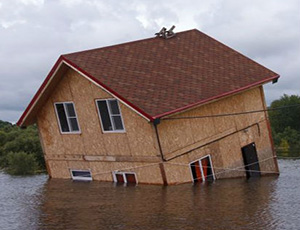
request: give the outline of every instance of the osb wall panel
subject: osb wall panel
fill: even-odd
[[[189,157],[190,156],[186,155],[179,158],[173,160],[169,162],[164,163],[164,167],[167,179],[167,183],[170,184],[174,184],[192,182],[193,180],[192,181],[191,171],[189,167]]]
[[[273,154],[273,152],[269,136],[269,134],[267,126],[267,121],[264,121],[260,123],[260,138],[256,140],[255,144],[258,152],[259,161],[261,161],[260,164],[260,169],[262,172],[262,174],[276,173],[276,165],[274,161],[275,160]]]
[[[233,116],[216,117],[192,119],[170,120],[162,120],[161,124],[158,126],[159,134],[163,152],[166,156],[173,156],[172,153],[186,146],[192,145],[205,139],[207,139],[219,133],[225,132],[232,129],[240,130],[264,119],[264,113],[257,113],[252,114]],[[175,118],[185,116],[189,117],[198,116],[206,116],[218,114],[239,113],[239,112],[257,110],[263,109],[263,103],[260,92],[260,88],[259,87],[247,91],[200,107],[174,116]]]
[[[158,130],[161,144],[164,154],[170,153],[182,148],[192,143],[194,143],[193,135],[190,122],[189,120],[167,120],[169,121],[164,121],[160,124],[158,126]]]
[[[165,163],[167,178],[168,183],[185,183],[191,181],[191,176],[189,164],[190,163],[205,156],[210,155],[216,179],[236,177],[244,177],[246,176],[241,148],[249,144],[254,142],[256,146],[259,163],[262,174],[271,173],[276,173],[276,170],[274,162],[268,134],[266,121],[260,121],[259,126],[254,125],[245,130],[239,131],[221,139],[194,150],[174,159],[169,162]]]
[[[70,169],[75,170],[85,170],[89,169],[91,172],[93,180],[102,181],[108,181],[112,182],[113,180],[112,172],[117,170],[121,172],[132,172],[136,173],[138,183],[151,184],[162,184],[163,182],[161,178],[160,170],[158,164],[137,163],[131,162],[133,163],[119,162],[95,162],[73,161],[50,161],[50,167],[54,169],[55,173],[53,174],[53,178],[71,178]]]
[[[40,111],[37,120],[41,135],[44,141],[45,149],[45,154],[52,155],[58,154],[69,155],[97,155],[101,156],[105,155],[110,156],[157,156],[159,152],[152,125],[123,104],[119,103],[123,118],[126,131],[125,133],[107,133],[103,134],[101,129],[100,122],[95,100],[111,98],[113,97],[74,71],[70,69],[58,84],[50,97]],[[59,128],[54,105],[55,102],[65,102],[70,101],[74,102],[79,125],[81,130],[81,134],[61,134]]]
[[[153,184],[162,184],[163,182],[161,176],[159,167],[157,163],[139,163],[133,162],[129,163],[123,162],[90,162],[90,166],[92,171],[93,177],[94,180],[103,181],[113,181],[112,172],[113,171],[117,170],[121,172],[132,172],[136,173],[138,183]]]
[[[51,174],[52,178],[59,178],[66,179],[71,178],[69,169],[68,164],[66,161],[48,161],[49,166],[51,170]]]

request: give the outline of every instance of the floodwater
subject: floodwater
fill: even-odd
[[[0,230],[13,229],[92,229],[173,229],[261,229],[300,229],[300,160],[279,160],[281,175],[277,177],[264,177],[252,180],[236,179],[218,180],[210,184],[186,184],[174,186],[153,186],[149,185],[127,186],[116,186],[112,183],[92,182],[73,182],[69,180],[48,180],[46,175],[26,177],[13,177],[0,172]]]

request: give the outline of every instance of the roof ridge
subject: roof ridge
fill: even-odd
[[[103,50],[107,49],[112,48],[123,46],[133,44],[150,40],[159,39],[156,37],[150,37],[148,38],[147,38],[131,41],[121,43],[113,45],[109,45],[107,46],[95,48],[84,50],[74,52],[70,53],[63,54],[60,56],[64,56],[66,59],[66,56],[76,54],[87,52],[99,50]],[[178,34],[186,33],[194,31],[201,32],[195,28],[193,29],[191,29],[183,31],[178,32],[174,33],[177,35]],[[163,38],[158,38],[161,39]]]

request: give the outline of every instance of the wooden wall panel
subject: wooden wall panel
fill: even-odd
[[[121,103],[119,103],[124,121],[126,133],[102,133],[101,126],[95,100],[111,98],[113,97],[74,71],[69,69],[65,74],[45,104],[39,112],[37,120],[44,143],[46,157],[50,163],[51,172],[54,171],[53,178],[70,178],[68,168],[84,169],[88,167],[94,168],[98,172],[108,169],[112,171],[117,169],[112,167],[126,167],[138,164],[148,164],[145,158],[146,163],[120,162],[101,162],[92,160],[88,162],[80,159],[84,159],[84,156],[98,156],[103,158],[103,156],[122,156],[126,157],[135,156],[157,156],[159,153],[152,125],[127,107]],[[78,120],[81,131],[81,134],[61,134],[59,128],[54,106],[54,102],[65,102],[68,101],[73,101],[75,105]],[[147,183],[159,183],[161,180],[160,171],[158,167],[151,169],[145,169],[145,172],[157,174],[154,178],[148,175],[140,177]],[[111,181],[111,174],[104,179]]]
[[[275,165],[273,153],[269,137],[269,135],[267,127],[267,122],[265,121],[260,123],[260,133],[261,135],[259,139],[257,139],[256,144],[256,146],[258,153],[259,160],[262,161],[260,164],[261,171],[269,172],[266,174],[273,172],[275,173],[277,169],[276,170],[276,165]]]
[[[154,131],[151,123],[149,123],[142,119],[139,119],[138,115],[132,111],[127,109],[124,105],[121,105],[122,112],[124,113],[124,122],[126,125],[126,130],[131,130],[128,132],[126,132],[127,140],[129,147],[132,156],[140,156],[138,155],[145,156],[155,156],[159,154],[156,142],[158,141],[154,138],[156,138],[154,135]]]
[[[233,110],[235,109],[233,105],[232,97],[231,97],[216,102],[211,104],[209,104],[209,106],[211,109],[212,114],[227,114],[236,112]],[[213,119],[215,130],[216,133],[223,132],[233,127],[235,127],[234,118],[233,116],[224,116],[220,117],[215,117],[210,119]]]
[[[208,137],[212,136],[216,134],[216,128],[215,130],[213,119],[209,118],[201,118],[194,120],[190,120],[191,126],[190,124],[191,130],[191,131],[194,137],[194,141],[197,142],[202,140]],[[209,105],[205,105],[200,109],[195,109],[190,111],[190,116],[205,116],[209,114],[212,114],[211,108]]]
[[[160,138],[162,149],[165,155],[191,144],[194,143],[194,140],[191,128],[191,125],[189,120],[168,120],[166,121],[162,121],[158,126],[158,130]]]
[[[90,167],[92,171],[94,180],[103,181],[113,181],[112,172],[113,171],[118,170],[121,172],[132,172],[136,173],[138,183],[153,184],[161,184],[163,183],[161,178],[160,171],[158,164],[152,163],[137,163],[131,162],[133,163],[119,162],[90,162]]]
[[[48,161],[49,166],[51,169],[51,174],[52,178],[56,178],[67,179],[71,178],[69,169],[68,164],[66,161]]]
[[[54,111],[54,106],[51,99],[49,99],[39,112],[37,121],[38,123],[38,127],[41,135],[43,139],[44,145],[45,154],[55,153],[56,154],[64,154],[64,146],[57,121],[56,114],[53,112],[48,112],[50,111]]]
[[[168,184],[173,185],[171,184],[190,183],[192,182],[192,177],[189,165],[189,157],[190,156],[186,155],[179,158],[177,158],[169,162],[164,163],[165,173],[166,171],[167,180]]]
[[[233,129],[240,130],[256,123],[264,119],[264,114],[262,113],[255,114],[239,115],[235,116],[213,117],[194,119],[172,120],[162,120],[161,124],[158,127],[163,151],[165,155],[172,155],[171,152],[181,152],[179,150],[184,147],[200,142],[213,136],[219,133],[224,133]],[[262,109],[263,103],[260,96],[260,88],[255,88],[233,96],[205,105],[199,107],[195,109],[172,116],[173,118],[180,117],[209,116],[209,115],[239,113],[245,111],[258,110]]]

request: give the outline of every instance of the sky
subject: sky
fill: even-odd
[[[187,0],[174,0],[170,1],[152,0],[112,0],[108,1],[94,0],[0,0],[0,120],[14,122],[18,120],[59,56],[66,53],[95,48],[152,37],[163,27],[169,28],[175,24],[175,32],[178,32],[195,28],[203,32],[265,66],[278,73],[281,77],[276,84],[264,85],[267,103],[280,98],[284,93],[290,95],[295,94],[300,95],[300,0],[199,0],[195,1]]]

